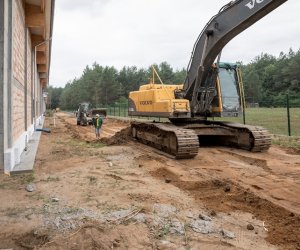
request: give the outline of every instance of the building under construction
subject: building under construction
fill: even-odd
[[[51,42],[54,12],[54,0],[0,0],[0,115],[0,172],[11,173],[20,162],[22,153],[26,148],[35,130],[35,126],[41,122],[43,112],[45,111],[45,90],[48,83],[51,53]]]

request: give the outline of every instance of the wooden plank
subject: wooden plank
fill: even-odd
[[[39,73],[43,73],[48,72],[46,64],[38,64],[37,67]]]
[[[48,75],[47,73],[39,73],[40,80],[41,79],[45,79],[43,78],[47,79]]]
[[[40,6],[33,5],[29,4],[25,4],[25,22],[27,27],[45,27],[45,15],[41,10]]]
[[[45,78],[41,78],[40,81],[41,85],[45,87],[47,84],[47,79]]]
[[[37,64],[46,64],[47,63],[47,59],[45,53],[41,52],[37,52],[37,56],[36,60]]]
[[[44,40],[43,36],[37,35],[31,35],[32,48],[33,50],[35,46],[43,42]]]
[[[40,51],[45,52],[46,50],[46,44],[43,44],[41,45],[37,47],[36,46],[36,51]]]
[[[41,0],[41,7],[40,5],[41,12],[43,12],[44,14],[45,10],[45,1],[43,0]]]

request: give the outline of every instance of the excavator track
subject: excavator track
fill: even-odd
[[[131,123],[132,136],[143,143],[163,151],[174,156],[178,159],[184,159],[193,158],[197,155],[199,145],[218,145],[232,147],[247,150],[253,152],[263,152],[268,150],[271,144],[271,138],[269,132],[262,127],[227,122],[209,121],[206,120],[199,123],[181,123],[176,125],[168,123],[155,123],[133,122]]]
[[[210,120],[209,125],[219,126],[223,128],[231,130],[233,136],[226,137],[228,142],[225,142],[225,145],[232,146],[236,148],[243,149],[253,152],[262,152],[266,151],[270,148],[271,144],[271,137],[267,129],[259,126],[245,125],[245,124],[225,122],[211,121]]]
[[[193,130],[181,128],[176,126],[172,124],[164,123],[146,123],[134,122],[131,124],[132,136],[139,141],[147,145],[151,146],[169,154],[173,155],[177,159],[184,159],[193,158],[197,155],[199,146],[198,136],[194,132]]]

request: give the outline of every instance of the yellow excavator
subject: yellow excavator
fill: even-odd
[[[244,96],[240,70],[237,64],[221,63],[220,58],[223,47],[233,38],[260,19],[288,0],[235,0],[223,6],[217,14],[211,18],[200,34],[194,46],[191,58],[188,67],[186,78],[182,85],[164,85],[154,68],[152,79],[149,84],[140,86],[139,90],[130,92],[128,112],[130,116],[151,116],[168,118],[170,122],[131,122],[132,136],[142,143],[152,146],[172,155],[179,159],[196,157],[200,145],[221,145],[239,148],[255,152],[260,152],[268,150],[271,144],[271,139],[267,130],[261,127],[229,122],[215,121],[207,118],[214,117],[238,116],[243,112]],[[160,80],[161,84],[156,84],[154,80],[155,76]]]

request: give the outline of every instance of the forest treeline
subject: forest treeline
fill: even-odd
[[[138,90],[140,85],[148,83],[152,75],[152,68],[141,68],[124,66],[120,71],[114,67],[104,66],[95,63],[91,66],[87,66],[80,77],[68,82],[64,88],[56,88],[49,86],[48,91],[50,102],[48,108],[54,108],[59,107],[66,110],[75,110],[80,102],[87,101],[91,103],[95,107],[102,107],[116,104],[117,103],[127,103],[128,95],[130,91]],[[300,50],[294,52],[291,48],[288,53],[280,53],[279,57],[264,53],[256,57],[248,64],[241,64],[246,100],[249,103],[257,103],[261,106],[284,106],[287,93],[290,97],[290,103],[294,106],[300,107]],[[186,69],[174,70],[167,62],[163,62],[155,66],[162,80],[166,84],[179,84],[184,82],[186,73]]]

